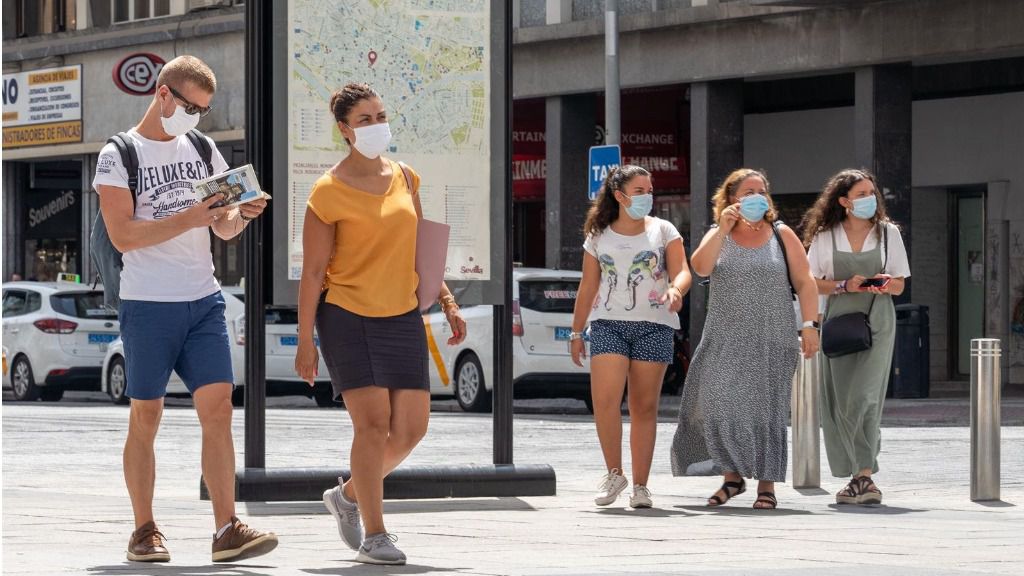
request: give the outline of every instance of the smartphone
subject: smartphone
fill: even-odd
[[[872,287],[881,287],[885,285],[889,282],[890,278],[867,278],[860,286],[861,288]]]

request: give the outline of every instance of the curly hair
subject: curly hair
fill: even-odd
[[[806,212],[801,223],[803,230],[803,242],[806,248],[810,246],[814,238],[818,233],[832,228],[847,218],[847,211],[838,201],[840,197],[846,197],[854,186],[859,182],[867,180],[872,183],[877,202],[876,211],[870,222],[877,223],[881,222],[892,223],[887,214],[883,197],[879,190],[876,177],[866,169],[844,169],[830,178],[812,207]]]
[[[623,191],[627,183],[635,177],[640,176],[651,176],[650,172],[642,167],[628,164],[611,170],[605,179],[599,192],[588,212],[583,228],[584,237],[597,235],[618,219],[619,213],[619,204],[614,195],[615,191]]]
[[[764,219],[770,223],[774,222],[778,216],[770,195],[771,190],[769,181],[763,171],[747,168],[741,168],[731,172],[716,190],[712,198],[714,222],[718,223],[722,213],[729,205],[736,203],[734,199],[742,182],[748,178],[757,177],[765,184],[765,194],[769,207],[765,214]]]

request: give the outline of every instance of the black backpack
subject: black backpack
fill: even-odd
[[[97,274],[97,280],[103,283],[105,307],[116,312],[120,302],[119,293],[120,273],[123,268],[123,254],[115,248],[110,239],[101,210],[98,210],[92,226],[90,238],[90,252]],[[138,175],[140,167],[137,153],[134,142],[128,134],[122,132],[110,137],[107,141],[115,146],[128,173],[128,188],[132,195],[133,207],[137,206],[137,195]],[[199,153],[207,169],[207,175],[213,175],[212,158],[213,151],[209,141],[200,131],[193,129],[185,135]]]

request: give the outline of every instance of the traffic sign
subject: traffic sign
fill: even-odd
[[[611,170],[619,166],[621,162],[621,150],[619,145],[606,145],[604,146],[594,146],[589,149],[589,169],[588,173],[589,189],[589,197],[591,201],[596,198],[606,177]]]

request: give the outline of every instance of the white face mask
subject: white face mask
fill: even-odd
[[[354,128],[355,138],[353,146],[358,152],[367,158],[372,159],[377,158],[386,151],[392,137],[389,123],[385,122],[362,127]]]
[[[185,134],[198,125],[200,118],[200,114],[187,114],[182,106],[175,103],[175,109],[171,117],[167,118],[161,116],[160,120],[162,124],[164,132],[171,136],[180,136]]]

